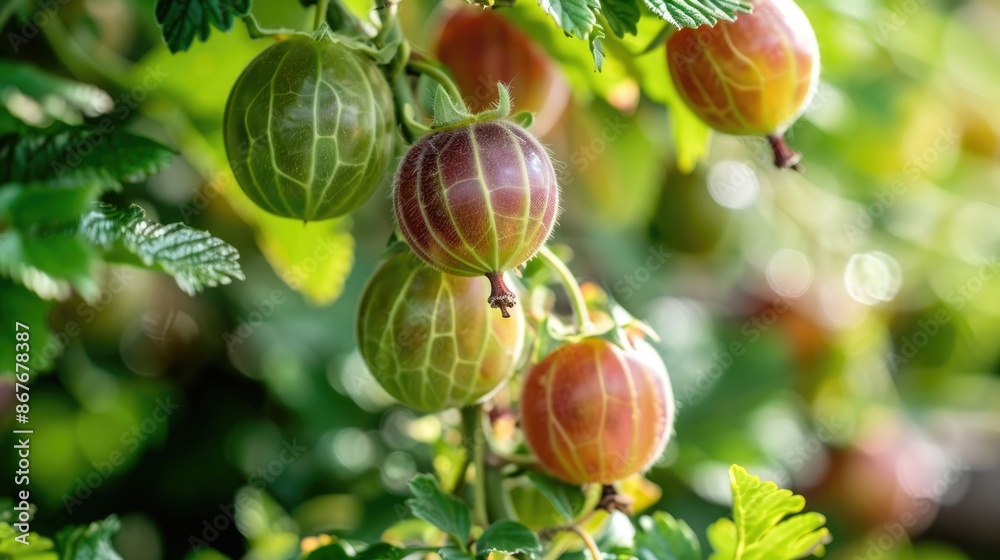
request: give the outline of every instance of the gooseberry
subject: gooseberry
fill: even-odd
[[[503,82],[510,90],[514,111],[525,110],[536,114],[530,130],[537,135],[544,135],[560,117],[569,99],[569,87],[561,72],[534,42],[505,18],[490,10],[467,7],[451,11],[445,18],[440,28],[435,48],[436,57],[451,71],[469,109],[475,112],[491,109],[498,101],[497,82]]]
[[[510,316],[507,309],[514,306],[516,295],[505,286],[502,274],[530,259],[547,239],[555,222],[558,205],[558,189],[554,170],[548,153],[536,139],[515,123],[500,119],[476,122],[434,132],[420,139],[404,156],[395,179],[394,204],[396,219],[408,244],[424,261],[448,274],[465,277],[485,275],[491,283],[489,306],[500,309],[504,317]]]
[[[803,111],[817,87],[820,66],[817,40],[811,24],[800,8],[791,0],[752,0],[753,13],[739,14],[733,22],[721,21],[714,26],[680,29],[669,38],[666,49],[669,70],[680,96],[696,115],[715,130],[734,135],[762,135],[767,137],[774,152],[774,163],[778,168],[796,167],[802,157],[785,143],[783,134]]]
[[[559,479],[575,484],[594,483],[609,484],[646,469],[661,455],[672,431],[675,408],[672,390],[664,364],[654,349],[641,338],[634,339],[629,350],[605,339],[589,338],[562,346],[529,370],[525,379],[520,401],[522,428],[528,445],[544,468]]]
[[[264,210],[277,215],[309,221],[336,217],[352,211],[368,199],[383,179],[393,155],[395,122],[393,99],[388,83],[373,60],[337,41],[328,30],[323,29],[312,36],[294,35],[267,48],[249,63],[232,88],[225,111],[224,136],[227,155],[237,181],[249,198]]]
[[[375,378],[388,393],[410,407],[428,412],[469,405],[486,398],[509,378],[520,358],[524,344],[524,316],[520,309],[514,310],[511,321],[503,321],[481,303],[486,294],[486,284],[479,279],[450,276],[427,266],[406,249],[391,256],[379,266],[365,288],[360,301],[357,323],[357,336],[361,355]]]

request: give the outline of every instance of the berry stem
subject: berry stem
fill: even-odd
[[[248,14],[241,18],[247,29],[248,34],[251,39],[271,38],[295,34],[299,32],[295,30],[284,28],[263,28],[252,14]]]
[[[576,279],[568,268],[547,246],[543,245],[539,250],[537,254],[558,277],[568,293],[575,320],[575,325],[579,335],[588,332],[592,329],[592,325],[584,296]]]
[[[596,543],[591,535],[580,527],[576,525],[573,525],[570,530],[578,535],[585,544],[591,555],[592,559],[597,560],[601,559],[603,557]]]
[[[503,318],[510,318],[510,313],[506,310],[515,306],[516,300],[516,294],[509,289],[504,282],[502,273],[493,272],[485,274],[491,285],[491,292],[488,301],[489,305],[493,308],[500,308]]]
[[[326,19],[330,0],[318,0],[316,6],[316,10],[314,20],[314,29],[318,29]]]
[[[416,60],[411,57],[407,64],[407,69],[414,73],[426,75],[440,84],[459,107],[464,107],[465,105],[463,97],[458,87],[448,74],[436,65],[426,61],[420,60]]]
[[[771,146],[774,156],[774,165],[781,169],[790,168],[800,172],[803,171],[799,163],[801,161],[802,155],[791,148],[786,142],[782,134],[767,135],[767,139]]]
[[[462,415],[467,457],[472,457],[472,465],[474,469],[473,498],[473,514],[475,522],[483,527],[487,527],[489,523],[486,504],[485,448],[485,436],[482,419],[483,405],[474,405],[462,408]]]

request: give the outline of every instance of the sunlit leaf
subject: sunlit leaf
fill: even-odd
[[[730,480],[733,496],[733,519],[723,518],[708,527],[708,539],[714,551],[709,560],[792,560],[814,554],[822,557],[824,550],[822,546],[830,541],[830,532],[824,526],[826,517],[816,512],[799,513],[805,506],[805,499],[769,481],[762,482],[758,477],[749,475],[743,467],[734,464],[730,470]]]
[[[635,554],[638,560],[701,560],[702,556],[699,539],[685,521],[675,519],[670,515],[664,512],[656,512],[651,516],[644,516],[638,520],[639,531],[636,536],[636,543]]]
[[[467,541],[472,527],[471,516],[468,506],[455,498],[444,493],[433,476],[421,474],[414,477],[408,484],[412,497],[406,502],[413,515],[436,526],[454,537],[457,542],[463,543]]]
[[[478,558],[484,559],[494,552],[502,553],[509,556],[518,555],[525,555],[532,558],[542,554],[542,546],[536,534],[529,528],[517,522],[509,520],[500,520],[489,527],[479,538],[476,543],[476,553]]]

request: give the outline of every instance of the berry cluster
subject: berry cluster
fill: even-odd
[[[457,75],[455,82],[435,62],[411,57],[407,44],[365,46],[331,32],[325,25],[312,35],[296,34],[270,47],[251,62],[232,89],[225,117],[225,144],[237,181],[249,197],[267,212],[313,221],[345,215],[366,201],[389,174],[390,163],[401,138],[409,144],[394,174],[392,201],[399,235],[364,290],[356,322],[360,352],[377,381],[395,398],[419,411],[432,412],[481,404],[512,378],[521,388],[518,404],[524,443],[544,470],[570,483],[608,485],[648,468],[660,455],[672,432],[675,406],[664,362],[643,336],[651,331],[612,303],[588,303],[569,270],[545,247],[558,215],[560,193],[550,155],[528,129],[531,117],[512,113],[505,79],[551,122],[567,99],[566,84],[545,69],[550,65],[537,48],[505,20],[487,12],[458,11],[442,26],[437,51]],[[667,66],[684,102],[711,127],[729,134],[762,135],[771,139],[777,167],[797,167],[800,156],[785,145],[782,135],[802,111],[816,87],[819,67],[816,38],[803,13],[791,0],[753,0],[753,12],[716,26],[678,30],[667,42]],[[535,294],[539,287],[512,275],[537,254],[563,284],[572,302],[577,326],[564,325]],[[504,37],[511,49],[483,57],[504,62],[493,69],[502,82],[486,90],[475,67],[482,53],[448,47],[457,36]],[[418,75],[438,81],[429,124],[414,115]],[[518,291],[527,296],[516,307]]]

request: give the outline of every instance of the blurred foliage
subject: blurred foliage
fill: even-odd
[[[640,521],[636,540],[655,550],[696,548],[674,533],[700,535],[731,507],[728,468],[732,462],[805,496],[833,533],[826,557],[913,560],[993,559],[999,549],[997,489],[1000,479],[1000,234],[1000,116],[994,108],[1000,91],[1000,8],[990,0],[799,0],[819,35],[823,85],[788,140],[805,155],[803,175],[771,170],[765,141],[713,135],[677,101],[660,47],[636,58],[665,25],[651,17],[638,20],[636,36],[605,37],[603,70],[595,73],[591,41],[564,37],[537,3],[523,0],[496,12],[517,24],[557,63],[572,91],[570,106],[543,139],[561,164],[563,210],[555,241],[571,248],[573,272],[594,282],[658,331],[680,409],[675,437],[637,496],[656,496],[655,513]],[[27,121],[38,127],[80,127],[110,119],[127,143],[140,136],[177,151],[169,166],[121,190],[101,183],[85,196],[141,205],[150,219],[208,231],[238,248],[246,280],[191,297],[164,275],[118,266],[72,236],[51,260],[21,263],[55,276],[73,258],[92,266],[95,276],[47,283],[53,297],[44,299],[8,278],[13,261],[3,253],[0,305],[4,322],[52,323],[51,333],[33,339],[52,359],[52,371],[32,380],[32,498],[38,503],[31,530],[53,538],[66,526],[79,526],[63,538],[97,547],[110,524],[121,523],[113,547],[125,558],[268,559],[381,538],[399,547],[444,536],[406,512],[407,482],[418,472],[453,472],[462,461],[457,414],[420,416],[393,403],[371,378],[355,348],[353,326],[358,297],[393,229],[387,186],[351,218],[304,225],[265,214],[246,199],[227,168],[220,119],[230,87],[245,64],[268,43],[251,40],[240,24],[176,55],[161,41],[154,0],[63,0],[54,3],[9,1],[0,5],[0,132]],[[431,50],[436,19],[457,6],[403,1],[399,16],[416,49]],[[256,0],[252,12],[263,26],[305,28],[312,12],[280,0]],[[560,515],[533,486],[496,479],[517,501],[500,507],[549,519]],[[12,465],[13,376],[0,374],[0,425],[5,433],[0,463]],[[0,523],[0,558],[9,553],[8,526]],[[674,541],[649,537],[652,526],[669,527]],[[601,519],[596,532],[613,541],[612,522]],[[565,539],[566,557],[579,553],[579,540]],[[352,2],[363,19],[372,15],[367,3]],[[0,230],[12,231],[2,200]],[[499,392],[497,402],[511,401],[515,386]]]

